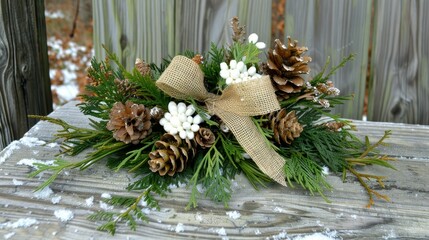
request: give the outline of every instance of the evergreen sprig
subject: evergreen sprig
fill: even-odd
[[[111,198],[102,200],[108,204],[117,206],[126,207],[126,210],[120,213],[116,213],[103,211],[98,211],[88,217],[89,220],[94,221],[108,221],[97,228],[97,229],[101,231],[106,231],[113,235],[116,233],[117,224],[122,222],[127,224],[132,230],[136,230],[137,226],[137,220],[144,221],[148,221],[146,214],[142,210],[142,201],[144,201],[151,192],[150,187],[144,191],[137,197],[116,196],[112,196]],[[147,204],[147,208],[158,208],[158,202],[152,201]]]
[[[218,94],[222,88],[221,86],[225,85],[225,80],[221,78],[219,74],[220,70],[220,63],[225,62],[225,52],[224,48],[218,48],[215,43],[211,43],[210,50],[207,55],[201,67],[203,72],[204,72],[205,84],[208,91],[214,93]]]

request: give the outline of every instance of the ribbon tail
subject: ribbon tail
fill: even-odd
[[[283,186],[287,186],[283,169],[286,160],[282,157],[265,143],[265,140],[256,127],[250,117],[244,116],[239,116],[235,114],[227,112],[215,110],[216,114],[224,121],[236,138],[239,143],[261,170],[271,178]]]

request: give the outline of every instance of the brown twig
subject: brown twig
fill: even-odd
[[[72,30],[70,34],[69,33],[70,38],[73,38],[74,36],[75,30],[77,25],[77,21],[79,13],[79,10],[80,0],[77,0],[77,5],[75,15],[73,22]]]

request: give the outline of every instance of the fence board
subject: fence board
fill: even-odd
[[[428,42],[429,40],[429,17],[426,10],[429,9],[429,2],[416,0],[408,1],[386,1],[376,1],[375,15],[376,17],[373,45],[372,69],[369,100],[368,119],[379,121],[399,122],[429,124],[429,112],[428,105],[429,99],[428,62],[429,52]]]
[[[12,0],[8,1],[0,1],[0,150],[7,145],[13,140],[20,138],[28,129],[36,123],[36,119],[27,119],[27,114],[34,114],[45,115],[52,111],[52,99],[49,80],[48,67],[47,45],[44,12],[44,1]]]
[[[285,36],[290,36],[294,39],[298,40],[300,45],[309,47],[308,55],[313,58],[313,63],[311,64],[312,72],[310,76],[316,74],[322,69],[327,57],[330,56],[332,65],[336,65],[345,57],[352,53],[356,54],[356,58],[337,72],[331,79],[340,90],[342,95],[346,95],[355,94],[354,100],[347,103],[342,106],[336,107],[335,112],[340,113],[344,117],[356,119],[361,119],[362,115],[364,100],[368,54],[371,12],[371,1],[367,1],[351,0],[353,1],[328,0],[306,1],[286,1],[285,32]]]
[[[258,32],[261,41],[270,42],[271,8],[271,1],[254,0],[226,1],[208,0],[200,1],[180,0],[170,1],[166,0],[154,1],[138,1],[128,0],[126,1],[93,1],[94,6],[94,42],[95,54],[98,59],[104,58],[105,53],[101,46],[102,43],[118,55],[127,68],[133,67],[135,58],[139,57],[149,62],[161,63],[162,58],[175,55],[187,50],[198,52],[208,52],[211,41],[220,44],[226,43],[230,36],[229,20],[234,16],[239,16],[242,23],[247,25],[247,32]]]

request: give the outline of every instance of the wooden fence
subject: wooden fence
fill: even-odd
[[[338,64],[342,58],[352,53],[356,54],[355,59],[337,72],[332,79],[343,94],[355,94],[354,100],[335,109],[346,118],[361,119],[364,110],[365,92],[368,91],[368,120],[411,123],[429,124],[429,82],[428,67],[429,18],[426,12],[429,8],[429,1],[419,0],[376,0],[372,1],[350,0],[303,0],[301,1],[285,1],[285,36],[289,35],[310,49],[308,55],[313,58],[312,68],[313,74],[319,71],[329,55],[333,65]],[[232,16],[238,16],[242,23],[246,25],[248,33],[257,32],[263,42],[271,43],[271,1],[259,0],[242,0],[232,1],[208,0],[196,1],[188,0],[130,1],[94,1],[94,29],[96,54],[97,58],[104,58],[102,43],[119,55],[126,66],[132,67],[136,56],[148,61],[159,62],[163,57],[172,56],[186,50],[201,52],[207,51],[211,41],[221,44],[228,42],[230,36],[229,21]]]
[[[50,87],[49,72],[48,74],[49,66],[47,52],[47,46],[44,11],[44,5],[43,1],[22,0],[15,0],[0,1],[0,150],[9,144],[12,140],[20,138],[32,126],[37,122],[35,119],[28,119],[27,114],[46,115],[52,111],[52,97]]]

